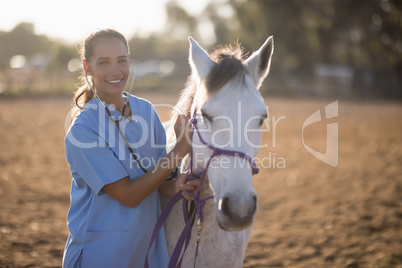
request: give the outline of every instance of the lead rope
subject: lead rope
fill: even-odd
[[[200,178],[200,184],[197,188],[196,193],[194,194],[188,191],[186,192],[193,197],[194,205],[195,208],[188,218],[187,206],[187,202],[183,197],[183,211],[185,223],[185,227],[173,251],[172,256],[169,263],[168,268],[172,268],[181,267],[184,256],[189,244],[191,237],[191,231],[194,220],[196,215],[198,215],[197,226],[197,243],[195,256],[194,263],[194,268],[196,267],[196,261],[198,254],[199,243],[201,238],[201,234],[203,230],[204,218],[203,208],[206,204],[207,200],[212,198],[215,196],[210,196],[200,200],[200,190],[202,186],[205,176],[207,170],[210,164],[210,162],[214,156],[212,155],[207,163],[207,167],[201,172],[195,175],[193,168],[193,150],[191,146],[190,151],[190,173],[187,180],[191,181]],[[190,121],[192,128],[193,132],[198,132],[196,125],[195,113],[193,117]],[[184,249],[182,248],[184,243]],[[183,252],[180,254],[181,250]],[[192,144],[192,137],[191,142]]]
[[[185,224],[185,226],[177,242],[168,265],[169,268],[181,267],[184,255],[190,242],[191,236],[192,223],[195,218],[195,215],[197,211],[197,204],[194,199],[195,208],[189,217],[187,210],[187,205],[186,201],[180,191],[169,201],[169,202],[165,208],[160,215],[155,225],[150,241],[147,253],[145,259],[144,268],[149,268],[148,260],[148,256],[152,246],[156,239],[159,232],[167,218],[169,214],[177,202],[183,199],[183,213]],[[193,172],[191,165],[190,167],[190,174],[187,180],[193,180],[197,178],[192,176]],[[196,192],[196,195],[199,195],[199,188],[201,187],[202,181],[200,181],[200,185]],[[190,160],[192,164],[192,147],[190,150]],[[187,192],[191,195],[195,198],[195,195],[189,192]],[[184,249],[182,254],[180,254],[183,248],[184,244]],[[194,130],[194,125],[192,125],[192,129]]]

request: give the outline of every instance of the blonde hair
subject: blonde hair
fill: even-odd
[[[90,34],[80,46],[79,52],[81,57],[81,61],[85,61],[89,62],[94,53],[94,49],[97,41],[102,38],[116,38],[125,44],[127,49],[128,55],[130,54],[129,47],[126,38],[119,32],[113,29],[102,29]],[[84,68],[79,78],[79,81],[77,85],[77,90],[75,91],[73,101],[74,99],[73,106],[74,110],[72,113],[72,120],[76,117],[88,102],[96,96],[88,84],[85,77],[86,74]],[[91,84],[94,86],[94,82],[92,78]]]

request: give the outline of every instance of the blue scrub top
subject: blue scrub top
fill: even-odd
[[[129,176],[130,180],[134,180],[144,174],[130,153],[119,133],[116,124],[110,120],[104,108],[96,97],[88,102],[72,124],[65,138],[66,156],[73,178],[71,188],[71,203],[67,218],[67,223],[70,233],[66,245],[63,258],[63,267],[74,267],[79,259],[81,267],[143,267],[152,232],[158,217],[161,212],[158,190],[155,191],[134,208],[130,208],[113,199],[102,191],[103,186]],[[130,95],[129,100],[132,113],[132,122],[125,118],[120,122],[121,129],[144,168],[150,171],[166,154],[166,135],[159,118],[153,106],[146,100]],[[149,254],[149,261],[150,267],[158,268],[167,266],[169,260],[163,227]],[[121,114],[106,103],[114,119],[120,118]]]

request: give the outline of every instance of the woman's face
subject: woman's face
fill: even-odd
[[[129,73],[130,60],[126,45],[117,38],[112,38],[104,37],[96,41],[93,55],[89,62],[84,62],[84,67],[87,63],[88,70],[88,74],[92,76],[95,86],[95,88],[99,96],[106,99],[119,94],[120,96],[128,79]]]

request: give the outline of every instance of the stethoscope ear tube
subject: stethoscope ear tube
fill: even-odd
[[[134,83],[135,79],[135,70],[130,64],[129,69],[130,69],[129,73],[129,76],[126,84],[123,91],[129,92],[127,93],[130,94],[133,88]]]

